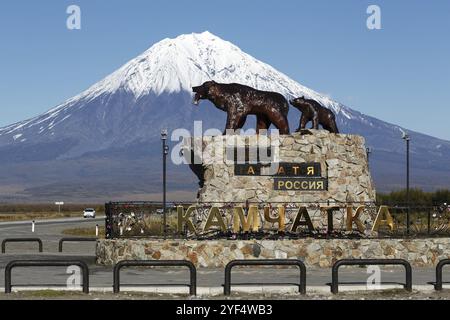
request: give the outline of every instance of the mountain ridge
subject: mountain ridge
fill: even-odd
[[[84,91],[38,116],[0,128],[0,161],[7,165],[0,169],[0,178],[15,186],[27,197],[29,190],[45,189],[64,183],[65,188],[73,182],[75,188],[90,179],[81,173],[88,171],[96,178],[96,184],[103,180],[106,190],[116,177],[127,185],[127,194],[134,193],[126,176],[113,171],[108,179],[96,174],[92,168],[98,165],[96,172],[104,172],[101,164],[91,158],[102,154],[110,155],[103,160],[116,170],[121,170],[115,159],[120,158],[125,171],[135,178],[138,172],[154,169],[154,165],[148,167],[144,160],[156,163],[160,161],[160,130],[182,128],[192,131],[193,121],[202,120],[205,128],[224,129],[226,115],[205,101],[199,108],[193,107],[191,87],[209,80],[226,83],[237,82],[262,90],[279,92],[289,99],[301,95],[318,101],[335,112],[338,126],[343,133],[361,134],[366,138],[367,146],[372,148],[371,163],[377,187],[382,190],[402,187],[404,178],[404,142],[401,138],[401,133],[407,130],[411,137],[412,169],[416,174],[411,181],[427,189],[450,186],[450,142],[413,131],[383,121],[352,109],[296,82],[283,73],[249,55],[230,42],[223,40],[208,32],[184,35],[171,39],[167,38],[155,44],[148,49]],[[195,194],[196,190],[195,178],[188,168],[171,166],[175,176],[182,177],[184,187],[191,185]],[[289,118],[291,131],[296,130],[301,113],[290,107]],[[30,163],[43,174],[23,173]],[[160,180],[160,171],[147,177],[158,184]],[[254,127],[255,120],[251,117],[245,128]],[[47,170],[48,165],[59,169],[54,172]],[[124,155],[119,157],[118,153],[110,150],[123,150]]]

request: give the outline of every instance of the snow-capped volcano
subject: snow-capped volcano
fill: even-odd
[[[227,83],[241,83],[262,90],[279,92],[287,96],[296,96],[304,94],[339,112],[339,104],[299,84],[269,65],[262,62],[245,53],[236,46],[206,31],[200,34],[182,35],[174,39],[165,39],[158,43],[136,58],[132,60],[118,70],[87,90],[87,91],[74,99],[92,99],[107,92],[112,93],[121,90],[131,93],[137,99],[150,93],[158,95],[183,91],[191,92],[191,88],[204,82],[210,80]]]
[[[307,93],[311,96],[330,106],[336,106],[334,102],[297,83],[270,66],[250,56],[231,43],[223,40],[208,32],[198,34],[182,35],[174,39],[166,39],[154,45],[148,50],[88,90],[84,95],[93,97],[104,92],[114,92],[121,88],[133,94],[136,99],[150,93],[156,94],[180,92],[184,90],[190,92],[192,87],[209,80],[228,83],[232,82],[241,83],[263,90],[281,92],[287,95],[296,95],[300,93]]]
[[[198,108],[192,107],[192,95],[191,88],[209,80],[225,83],[241,83],[262,90],[279,92],[288,98],[304,96],[318,101],[335,112],[340,132],[360,134],[366,137],[367,143],[373,150],[371,163],[378,189],[383,189],[403,186],[403,142],[400,138],[403,129],[362,114],[303,86],[272,67],[247,54],[234,45],[208,32],[182,35],[174,39],[164,39],[105,78],[78,95],[53,108],[42,115],[0,129],[0,161],[8,165],[0,169],[0,178],[6,178],[13,185],[31,184],[25,187],[41,187],[59,183],[59,176],[81,184],[80,171],[94,171],[95,166],[105,166],[92,160],[88,166],[85,162],[96,156],[120,158],[123,166],[128,158],[137,158],[147,151],[157,155],[160,129],[166,127],[170,129],[181,128],[191,129],[195,120],[204,120],[204,126],[224,129],[226,115],[205,102]],[[432,187],[427,179],[436,175],[439,186],[450,185],[449,167],[450,143],[410,131],[413,142],[412,149],[416,158],[417,173],[426,180],[419,182],[426,187]],[[52,173],[23,176],[23,172],[17,173],[23,164],[37,161],[46,167],[51,160],[53,167]],[[299,112],[292,107],[289,116],[291,131],[298,126]],[[144,170],[141,163],[129,171],[130,176],[138,176]],[[68,169],[64,164],[75,160]],[[436,170],[433,176],[426,170]],[[64,174],[55,174],[56,170],[64,171]],[[130,178],[124,174],[122,182]],[[185,167],[187,178],[191,174]],[[107,172],[113,178],[115,173]],[[196,185],[193,176],[192,185]]]
[[[192,87],[209,80],[226,83],[238,83],[245,84],[260,90],[280,92],[288,98],[304,95],[310,99],[314,99],[338,113],[342,111],[344,116],[351,117],[349,110],[345,111],[340,104],[301,85],[269,65],[262,62],[245,53],[236,46],[206,31],[200,34],[182,35],[174,39],[165,39],[154,45],[149,49],[82,93],[68,100],[62,104],[35,118],[0,129],[0,136],[11,135],[15,141],[24,142],[27,138],[22,135],[19,140],[14,138],[20,132],[36,127],[40,128],[36,134],[52,133],[57,126],[71,117],[70,112],[76,108],[87,107],[89,102],[103,96],[109,96],[118,92],[126,93],[136,101],[149,95],[159,96],[163,94],[170,94],[184,92],[190,93]],[[79,101],[83,101],[83,106],[79,106]]]

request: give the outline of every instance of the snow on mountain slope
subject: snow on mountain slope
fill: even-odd
[[[327,106],[335,108],[335,112],[339,110],[338,104],[297,83],[268,65],[243,52],[236,46],[229,42],[223,40],[208,32],[198,34],[182,35],[174,39],[166,39],[156,44],[141,55],[134,59],[106,78],[83,93],[80,98],[93,97],[105,92],[113,93],[120,89],[130,92],[137,98],[150,93],[160,94],[178,92],[183,90],[191,92],[191,87],[212,79],[218,82],[231,83],[231,82],[242,83],[263,90],[280,92],[288,96],[295,96],[299,94],[304,94],[321,102]]]
[[[35,118],[0,129],[0,136],[22,133],[27,129],[39,127],[37,134],[51,134],[54,128],[71,117],[72,108],[84,108],[90,102],[101,96],[110,95],[120,91],[131,94],[135,100],[150,94],[156,95],[176,93],[182,91],[191,92],[191,87],[212,79],[218,82],[229,83],[233,82],[245,84],[261,90],[280,92],[288,98],[303,95],[316,100],[328,107],[348,118],[352,117],[352,111],[322,95],[297,83],[268,65],[243,52],[236,46],[208,32],[198,34],[182,35],[174,39],[166,39],[156,44],[146,51],[79,95],[68,100],[62,104]]]

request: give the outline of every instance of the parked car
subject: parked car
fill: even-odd
[[[96,214],[95,209],[91,208],[86,208],[83,213],[83,217],[86,218],[95,218]]]

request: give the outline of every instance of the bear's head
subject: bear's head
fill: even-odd
[[[289,101],[291,105],[295,106],[293,107],[301,108],[305,105],[306,101],[306,100],[303,95],[302,97],[296,98]]]
[[[199,86],[193,87],[192,89],[195,94],[193,102],[194,105],[198,105],[200,101],[201,100],[208,99],[210,96],[210,89],[217,83],[214,81],[208,81]]]

